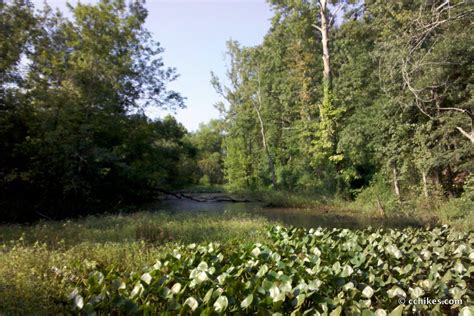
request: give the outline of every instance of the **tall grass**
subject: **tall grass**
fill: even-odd
[[[269,224],[264,218],[249,215],[224,213],[220,215],[192,214],[173,215],[160,213],[142,212],[128,215],[112,215],[100,217],[91,216],[83,219],[72,221],[42,222],[32,225],[0,225],[0,314],[60,314],[66,312],[66,294],[71,292],[72,288],[63,280],[85,277],[89,272],[98,267],[105,267],[125,272],[140,271],[144,266],[152,264],[176,243],[219,242],[231,246],[237,243],[266,241],[265,227]]]
[[[254,192],[249,194],[261,200],[266,207],[274,208],[305,209],[309,211],[321,211],[331,214],[342,214],[360,219],[383,218],[389,223],[417,223],[421,225],[437,225],[446,224],[460,231],[474,231],[474,199],[473,195],[464,194],[461,198],[453,198],[447,199],[437,192],[433,192],[429,198],[417,195],[404,196],[401,200],[395,196],[390,187],[379,185],[373,185],[360,192],[354,201],[320,195],[274,191]]]

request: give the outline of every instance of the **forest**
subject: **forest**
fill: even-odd
[[[19,1],[2,5],[1,122],[1,204],[3,220],[25,221],[42,217],[61,218],[93,212],[150,199],[158,188],[173,189],[201,184],[225,186],[228,190],[281,191],[330,196],[351,200],[358,198],[383,200],[387,208],[397,208],[401,202],[419,199],[442,201],[463,196],[472,201],[474,166],[472,76],[473,39],[470,33],[472,6],[465,3],[396,1],[340,2],[321,7],[309,1],[271,1],[274,13],[271,27],[260,46],[244,47],[234,40],[227,43],[228,78],[212,77],[211,83],[223,98],[217,105],[223,117],[205,124],[196,133],[190,133],[171,116],[153,120],[143,113],[147,106],[174,108],[184,106],[183,95],[166,89],[166,84],[177,77],[176,69],[165,66],[160,55],[163,49],[143,26],[147,13],[146,8],[138,2],[128,8],[123,1],[105,1],[95,6],[79,5],[73,9],[73,21],[48,8],[38,13],[29,2]]]
[[[247,47],[232,39],[226,43],[226,77],[206,73],[220,99],[214,104],[221,114],[191,133],[172,114],[150,119],[145,110],[151,107],[172,111],[186,107],[186,97],[168,86],[179,77],[179,65],[165,65],[162,55],[165,49],[144,26],[148,13],[145,1],[100,0],[90,4],[68,4],[70,16],[46,5],[38,9],[28,0],[0,1],[0,254],[0,314],[48,313],[103,314],[254,314],[284,313],[324,315],[405,315],[430,312],[472,316],[474,300],[474,194],[473,1],[461,0],[267,0],[272,10],[271,26],[259,45]],[[285,212],[304,212],[381,221],[381,228],[331,224],[299,228],[260,215],[244,212],[162,214],[161,196],[184,198],[204,194],[224,194],[228,202],[248,201],[263,203],[266,212],[285,207]],[[448,305],[397,305],[396,298],[415,299],[426,297],[459,300]]]

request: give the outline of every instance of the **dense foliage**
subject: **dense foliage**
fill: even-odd
[[[42,11],[35,10],[29,1],[15,0],[0,3],[1,20],[0,119],[0,220],[30,220],[40,217],[55,218],[81,214],[134,201],[140,201],[152,195],[157,187],[170,187],[182,185],[188,181],[185,168],[181,168],[181,162],[192,153],[189,145],[183,138],[187,131],[172,117],[152,121],[142,113],[146,105],[173,108],[183,106],[183,99],[178,93],[166,89],[166,83],[176,78],[175,70],[164,66],[160,55],[163,50],[160,45],[151,39],[151,34],[142,26],[148,13],[140,0],[127,3],[123,0],[101,1],[95,5],[78,4],[70,9],[72,17],[67,19],[46,5]]]
[[[225,101],[220,107],[224,116],[225,149],[224,174],[230,188],[265,189],[273,186],[285,190],[316,191],[352,197],[371,184],[389,192],[398,201],[421,196],[429,198],[461,195],[467,188],[467,180],[474,169],[472,71],[473,38],[469,29],[472,24],[473,4],[467,1],[332,1],[323,13],[329,22],[330,77],[323,68],[324,37],[317,31],[323,28],[321,10],[326,1],[271,1],[274,15],[271,28],[260,45],[253,47],[243,47],[233,40],[228,43],[228,85],[224,86],[214,75],[212,82]],[[389,194],[379,199],[390,199]]]
[[[473,304],[474,244],[474,235],[455,232],[445,227],[430,230],[408,229],[401,230],[369,229],[361,231],[353,231],[346,229],[317,229],[285,228],[273,225],[268,232],[273,242],[268,245],[257,244],[243,244],[235,249],[228,249],[214,243],[198,245],[194,244],[178,246],[153,265],[138,273],[121,274],[112,268],[92,271],[87,279],[79,279],[73,275],[66,276],[79,286],[69,296],[73,310],[87,314],[95,312],[130,314],[134,313],[175,312],[208,315],[221,313],[264,314],[274,312],[297,315],[305,313],[338,315],[343,314],[381,315],[423,312],[464,313],[469,316],[469,306]],[[424,299],[463,300],[464,303],[404,305],[410,299]]]
[[[187,212],[172,213],[142,211],[129,214],[90,215],[79,219],[51,221],[40,221],[31,225],[9,224],[0,224],[0,315],[71,315],[69,302],[64,296],[73,291],[75,284],[69,280],[68,275],[86,279],[90,272],[98,269],[115,267],[124,274],[133,271],[137,271],[161,258],[174,248],[177,242],[184,244],[218,242],[224,247],[232,248],[236,244],[244,242],[251,243],[268,241],[265,228],[270,223],[265,218],[249,214],[227,212],[223,214]]]
[[[193,158],[193,164],[195,168],[193,172],[193,183],[207,186],[223,184],[224,180],[223,173],[223,158],[224,154],[223,149],[223,139],[224,139],[222,122],[219,120],[212,120],[205,124],[201,124],[196,132],[188,135],[189,142],[191,143],[196,151],[196,155]]]
[[[223,118],[202,125],[196,133],[190,134],[171,117],[153,121],[143,113],[146,106],[174,108],[184,106],[181,94],[166,89],[166,84],[177,77],[175,69],[165,67],[160,56],[163,50],[144,27],[147,11],[142,1],[104,0],[92,5],[69,6],[71,17],[66,18],[46,5],[40,12],[27,0],[12,0],[1,3],[0,120],[0,220],[23,220],[69,216],[143,200],[153,195],[157,188],[172,188],[190,185],[225,185],[232,190],[256,190],[275,189],[353,198],[376,203],[381,210],[398,208],[405,202],[423,197],[427,202],[462,196],[456,203],[463,208],[472,208],[472,172],[474,168],[472,74],[473,40],[469,30],[474,4],[466,1],[308,1],[269,1],[274,13],[270,28],[261,45],[243,48],[236,40],[227,43],[228,69],[227,86],[213,74],[211,82],[224,101],[217,104]]]
[[[148,106],[173,109],[185,106],[180,93],[167,89],[167,84],[177,78],[176,70],[165,66],[161,57],[163,49],[144,27],[147,12],[143,0],[100,0],[90,4],[69,5],[69,18],[45,5],[38,11],[29,0],[0,1],[0,222],[40,222],[32,225],[2,224],[0,231],[0,310],[14,314],[34,313],[119,314],[261,314],[368,315],[451,314],[472,315],[474,302],[474,234],[467,231],[474,226],[474,136],[473,71],[472,1],[293,0],[268,0],[275,14],[262,44],[245,48],[236,41],[227,42],[228,78],[223,81],[212,74],[211,83],[223,100],[216,105],[222,115],[190,133],[172,116],[152,120],[144,114]],[[117,210],[130,203],[137,206],[163,192],[191,185],[214,186],[220,190],[223,183],[231,190],[244,191],[271,206],[306,207],[286,214],[314,215],[318,225],[348,226],[348,218],[359,217],[366,206],[377,208],[378,220],[392,218],[400,226],[428,221],[405,222],[385,211],[429,210],[429,217],[456,224],[457,230],[444,226],[435,228],[375,229],[365,226],[363,230],[269,226],[268,220],[249,215],[217,214],[166,215],[160,212],[87,217],[73,222],[49,220]],[[408,304],[410,299],[449,300],[447,304]],[[336,196],[358,200],[350,206],[338,199],[331,207],[321,205]],[[279,218],[274,209],[264,209],[263,213]]]

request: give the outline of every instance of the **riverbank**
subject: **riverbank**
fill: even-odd
[[[456,230],[464,232],[474,231],[474,198],[468,196],[446,199],[439,196],[434,196],[429,199],[422,197],[409,197],[400,201],[392,196],[372,194],[363,194],[353,201],[329,196],[310,194],[293,193],[282,191],[265,191],[261,192],[239,192],[239,194],[260,199],[265,207],[277,210],[284,209],[289,209],[294,213],[296,209],[298,214],[307,213],[314,215],[319,212],[328,214],[325,218],[326,226],[331,227],[333,222],[328,218],[333,217],[336,222],[340,217],[344,223],[334,227],[343,227],[362,228],[370,225],[392,227],[448,225]]]
[[[149,204],[149,210],[157,212],[165,211],[175,214],[203,212],[209,214],[219,214],[224,212],[235,213],[247,213],[264,217],[268,220],[286,225],[310,228],[318,227],[362,229],[369,227],[401,228],[410,227],[435,226],[443,224],[433,212],[421,212],[409,214],[408,212],[382,212],[378,209],[365,209],[353,202],[343,201],[321,197],[298,195],[299,194],[278,191],[254,192],[208,192],[201,190],[200,192],[182,191],[159,195],[158,203]]]

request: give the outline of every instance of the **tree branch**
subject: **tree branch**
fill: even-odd
[[[468,110],[459,108],[451,107],[445,107],[441,108],[440,106],[439,110],[450,111],[455,111],[463,113],[465,113],[469,114],[470,112]]]
[[[333,24],[334,23],[337,16],[337,13],[342,9],[343,5],[341,2],[336,9],[331,17],[331,19],[330,19],[328,24],[329,26],[329,28],[331,28]]]
[[[474,144],[474,129],[473,132],[472,130],[470,134],[461,128],[462,127],[456,126],[456,130],[457,129],[466,137]]]
[[[318,26],[315,24],[313,24],[311,25],[319,31],[322,32],[322,29]]]

